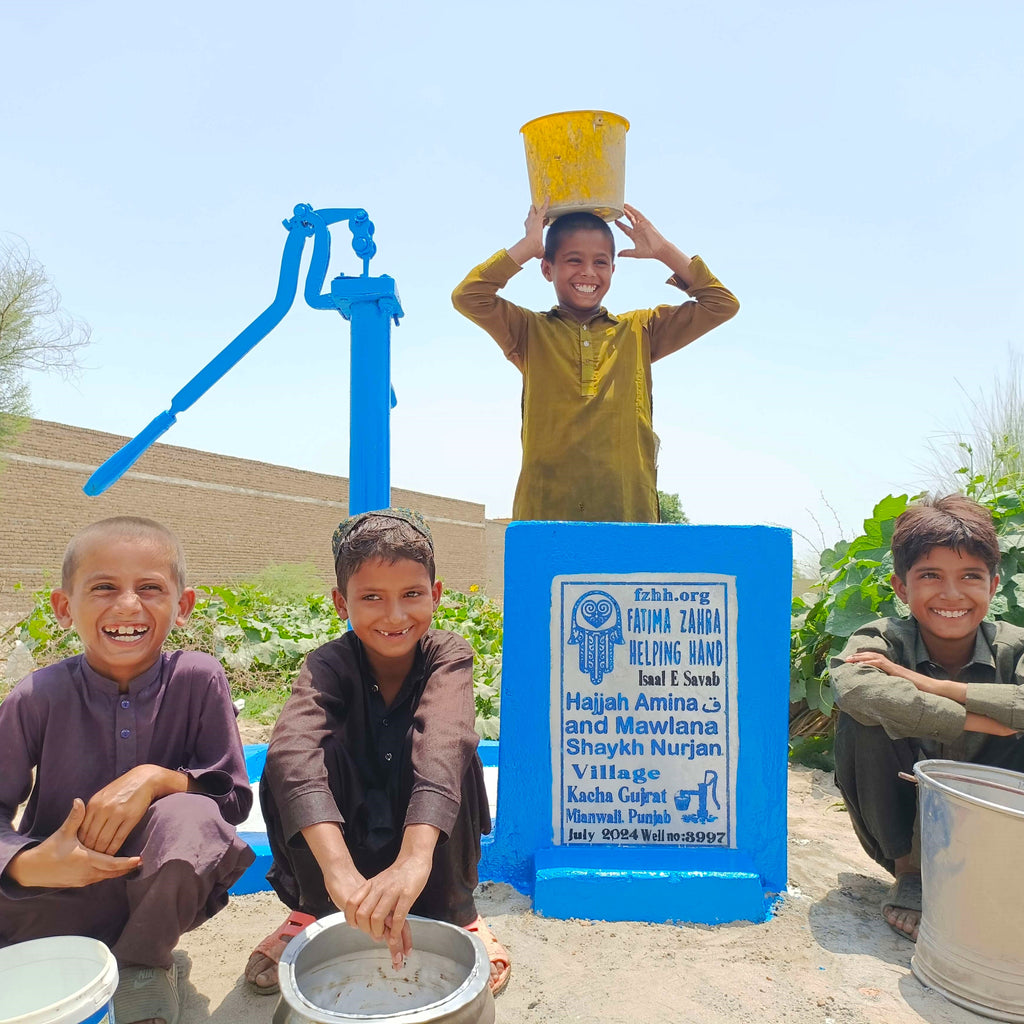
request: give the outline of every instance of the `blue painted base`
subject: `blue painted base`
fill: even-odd
[[[266,879],[266,874],[273,862],[268,840],[265,832],[261,833],[239,831],[238,836],[251,847],[256,857],[254,861],[229,891],[231,895],[243,895],[267,891],[271,888]]]
[[[272,859],[269,843],[265,831],[246,831],[240,828],[238,833],[240,838],[251,847],[256,857],[254,862],[228,892],[233,895],[243,895],[271,890],[265,876],[272,863]],[[258,787],[265,763],[268,743],[244,745],[244,753],[248,778],[254,792],[254,799],[258,802]]]
[[[678,857],[662,858],[655,851],[605,848],[588,850],[557,848],[537,851],[534,885],[534,911],[543,916],[561,919],[591,917],[587,908],[601,908],[593,917],[610,921],[641,921],[651,923],[693,922],[707,924],[720,924],[735,921],[763,922],[769,919],[778,893],[765,893],[760,877],[755,871],[738,869],[745,858],[735,857],[737,870],[723,870],[722,857],[716,858],[716,870],[682,867]]]
[[[256,832],[239,829],[239,837],[252,848],[256,856],[255,861],[229,891],[234,895],[242,895],[271,890],[265,876],[272,863],[271,851],[265,831]],[[264,768],[268,744],[245,745],[244,750],[247,772],[250,783],[256,792]],[[499,746],[497,741],[481,740],[478,748],[482,763],[486,766],[497,767]],[[480,878],[485,880],[500,876],[485,872],[484,860],[493,847],[493,829],[491,836],[483,838],[485,853],[480,868]]]
[[[505,881],[526,893],[533,892],[536,913],[553,918],[587,918],[587,907],[601,907],[600,919],[649,922],[684,921],[714,924],[738,920],[761,922],[768,919],[777,894],[764,892],[759,876],[747,858],[737,851],[717,851],[714,870],[708,870],[708,851],[653,851],[648,848],[626,849],[611,847],[566,847],[537,851],[535,876],[519,877],[513,870],[504,844],[497,841],[497,823],[493,821],[491,834],[482,838],[479,876],[482,881]],[[238,836],[252,848],[257,858],[230,890],[234,896],[269,891],[266,875],[273,861],[266,833],[240,830]],[[264,768],[267,744],[245,746],[247,770],[251,784],[256,788]],[[488,766],[498,765],[499,745],[494,741],[481,741],[479,750],[482,762]]]
[[[786,768],[792,554],[789,532],[776,528],[593,523],[516,522],[506,530],[501,758],[496,837],[484,854],[480,877],[504,881],[533,897],[536,912],[550,916],[655,922],[684,921],[714,924],[738,920],[764,922],[786,881]],[[634,593],[669,593],[659,574],[702,580],[704,573],[726,587],[737,622],[727,667],[736,689],[729,713],[737,744],[729,749],[735,765],[735,785],[725,789],[722,815],[734,814],[735,829],[726,846],[565,842],[559,835],[559,761],[551,753],[569,734],[553,737],[548,721],[564,712],[556,683],[577,677],[578,696],[598,692],[599,680],[581,670],[571,675],[584,648],[573,649],[568,616],[558,596],[567,578],[590,587],[608,579],[638,580]],[[611,716],[595,712],[593,749],[581,751],[571,783],[620,750],[623,760],[615,769],[669,767],[673,751],[657,752],[642,740],[637,756],[648,756],[646,765],[631,763],[633,741]],[[636,668],[655,665],[642,645],[647,626],[622,611],[620,657]],[[679,595],[666,605],[662,625],[678,624],[677,634],[696,632],[672,610]],[[680,641],[680,664],[696,664],[693,650]],[[624,643],[627,634],[637,637],[636,649]],[[622,735],[619,743],[611,744],[613,728]]]

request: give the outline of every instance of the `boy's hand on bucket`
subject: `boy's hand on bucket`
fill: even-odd
[[[6,873],[18,884],[25,887],[68,888],[81,887],[129,873],[141,865],[141,857],[113,857],[87,848],[78,840],[78,831],[86,817],[86,810],[83,800],[76,798],[68,816],[59,829],[36,847],[22,851],[9,862]]]
[[[510,256],[519,264],[523,265],[533,258],[543,258],[544,254],[543,230],[548,221],[549,200],[545,199],[540,208],[532,205],[524,223],[525,231],[524,237],[508,250]]]
[[[664,261],[671,245],[651,223],[636,208],[624,203],[624,212],[629,221],[628,225],[619,219],[614,224],[627,235],[634,244],[634,248],[621,250],[618,257],[637,258],[652,258]]]

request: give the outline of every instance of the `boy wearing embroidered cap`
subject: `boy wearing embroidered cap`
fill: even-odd
[[[430,628],[440,597],[429,528],[417,512],[389,509],[355,516],[340,525],[333,538],[337,585],[332,594],[339,615],[350,622],[349,631],[312,652],[306,659],[271,737],[260,793],[274,863],[267,878],[292,912],[286,924],[257,945],[245,970],[248,981],[261,993],[277,992],[277,965],[288,939],[312,919],[343,909],[350,924],[387,943],[397,968],[411,948],[408,912],[443,920],[475,931],[487,946],[492,965],[492,992],[501,991],[510,973],[509,958],[477,913],[474,901],[481,835],[490,831],[490,814],[476,742],[471,647],[460,635]]]
[[[659,521],[656,476],[657,439],[653,430],[651,363],[675,352],[733,316],[740,307],[735,297],[714,277],[699,257],[690,258],[671,243],[635,208],[625,205],[626,221],[614,222],[634,243],[620,257],[656,259],[673,271],[669,283],[688,292],[694,301],[613,315],[600,304],[611,286],[615,255],[614,237],[607,223],[589,212],[570,213],[555,219],[544,238],[547,203],[539,209],[531,206],[523,239],[472,270],[451,295],[455,309],[487,331],[522,374],[522,466],[513,503],[513,519],[643,522]],[[498,297],[498,292],[532,258],[540,258],[542,275],[554,285],[558,305],[546,312],[532,312]]]

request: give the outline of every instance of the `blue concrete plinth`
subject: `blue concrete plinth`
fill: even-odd
[[[654,857],[649,851],[553,848],[537,852],[535,862],[534,911],[541,915],[560,919],[583,917],[612,921],[645,921],[653,923],[692,922],[717,925],[740,920],[758,922],[768,920],[775,894],[765,894],[760,877],[746,857],[724,858],[719,856],[713,869],[708,865],[683,867],[678,857]]]
[[[258,787],[265,763],[268,743],[244,745],[244,753],[248,779],[254,791],[254,810],[249,819],[239,827],[238,836],[253,849],[256,859],[229,891],[232,895],[245,895],[269,890],[270,886],[265,877],[272,863],[270,848],[259,807]]]
[[[252,848],[256,859],[229,891],[233,895],[244,895],[271,890],[266,878],[266,874],[273,862],[268,840],[265,832],[252,832],[238,831],[239,838]]]
[[[483,843],[480,878],[508,882],[533,898],[536,911],[557,918],[718,923],[740,920],[763,922],[786,884],[786,779],[792,553],[789,532],[778,528],[637,524],[520,522],[509,525],[505,537],[505,587],[500,782],[494,833]]]

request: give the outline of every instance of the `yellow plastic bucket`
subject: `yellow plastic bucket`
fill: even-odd
[[[570,111],[547,115],[531,120],[522,126],[532,203],[539,207],[547,197],[550,201],[549,214],[552,219],[571,212],[591,212],[606,220],[613,220],[623,214],[625,169],[625,144],[629,123],[624,117],[605,111]]]

